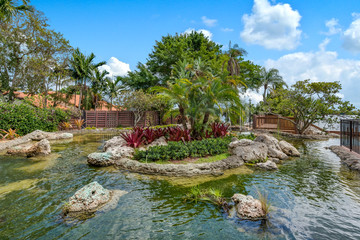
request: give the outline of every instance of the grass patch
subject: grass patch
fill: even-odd
[[[225,159],[229,156],[231,155],[227,153],[223,153],[225,154],[221,154],[213,156],[212,156],[201,158],[200,158],[193,163],[209,163],[219,161]]]
[[[219,161],[225,159],[231,155],[227,153],[224,153],[222,154],[211,156],[200,158],[189,158],[181,160],[177,160],[161,161],[157,161],[154,163],[161,164],[180,164],[199,163],[209,163]],[[141,161],[144,162],[146,161]]]

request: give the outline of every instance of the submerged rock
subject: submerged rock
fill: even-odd
[[[235,207],[238,217],[245,219],[255,220],[262,219],[266,218],[266,212],[264,211],[261,203],[260,200],[256,199],[249,195],[248,196],[241,194],[235,194],[231,197],[235,204]]]
[[[300,155],[299,151],[292,145],[289,143],[283,140],[279,142],[279,144],[281,148],[281,149],[286,155],[295,157],[299,157]]]
[[[65,214],[73,212],[91,212],[95,211],[110,201],[114,195],[116,191],[110,191],[102,187],[99,183],[95,181],[87,185],[75,192],[73,196],[69,198],[69,202],[65,205],[63,210]],[[116,192],[117,196],[126,194],[128,192],[117,190]]]
[[[44,139],[40,141],[29,147],[29,146],[23,148],[21,147],[17,147],[13,149],[8,150],[7,153],[11,155],[16,155],[29,157],[33,157],[39,155],[47,155],[51,153],[51,149],[49,141],[46,139]]]
[[[95,152],[88,155],[88,160],[87,158],[88,163],[94,166],[101,166],[99,167],[109,166],[114,164],[114,159],[112,158],[112,154],[109,152]]]
[[[275,162],[269,160],[264,163],[258,163],[257,162],[256,167],[261,168],[267,170],[274,170],[278,169],[278,168]]]
[[[230,154],[237,156],[245,162],[262,161],[266,159],[268,150],[267,146],[263,143],[257,142],[252,141],[248,139],[240,139],[242,140],[232,141],[229,145],[229,150]]]

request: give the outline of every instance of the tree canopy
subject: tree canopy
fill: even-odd
[[[329,120],[328,116],[337,112],[341,109],[352,109],[353,106],[349,106],[347,102],[342,101],[338,94],[341,89],[341,84],[338,82],[310,82],[310,80],[306,80],[302,81],[298,81],[288,89],[280,88],[272,92],[272,96],[268,102],[273,111],[279,113],[289,113],[294,119],[293,123],[295,124],[297,131],[301,134],[312,124],[320,120]],[[278,101],[280,97],[281,101]]]

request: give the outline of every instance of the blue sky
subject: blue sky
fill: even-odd
[[[46,15],[52,28],[64,34],[66,38],[70,40],[72,46],[77,47],[88,54],[93,52],[99,61],[105,60],[109,62],[105,68],[114,74],[125,74],[128,69],[134,70],[138,61],[145,62],[156,40],[160,40],[162,36],[169,34],[182,33],[190,29],[206,33],[214,41],[227,47],[230,40],[248,51],[248,58],[256,63],[268,67],[275,67],[279,69],[285,80],[290,85],[296,81],[309,78],[314,81],[340,81],[343,86],[342,96],[360,108],[359,89],[360,75],[360,3],[355,0],[346,0],[340,1],[330,0],[324,1],[296,0],[278,1],[270,0],[214,1],[114,1],[107,0],[99,1],[64,1],[32,0],[31,4]],[[255,99],[260,97],[255,93],[248,94]]]

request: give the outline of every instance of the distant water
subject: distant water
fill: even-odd
[[[316,126],[323,128],[326,130],[331,131],[340,131],[340,120],[343,119],[355,119],[359,117],[360,116],[352,115],[335,115],[331,116],[334,121],[335,122],[330,123],[330,124],[324,121],[320,121],[315,123]]]

